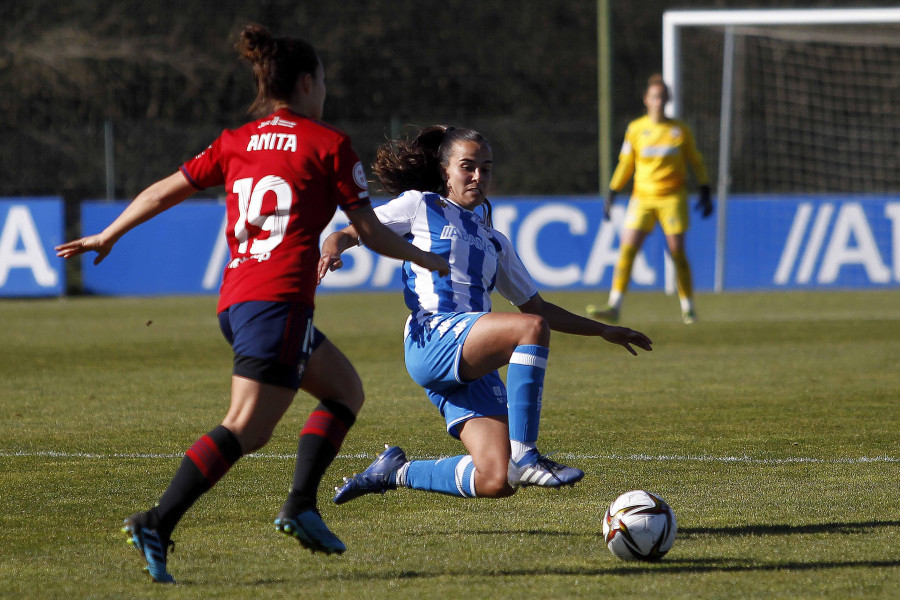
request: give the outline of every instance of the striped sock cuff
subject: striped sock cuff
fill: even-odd
[[[476,496],[474,482],[475,467],[471,456],[464,456],[457,464],[455,468],[455,481],[457,489],[462,497],[472,498]]]
[[[236,437],[223,427],[219,426],[208,434],[204,435],[193,444],[186,452],[186,456],[195,465],[209,485],[213,486],[227,472],[240,456],[240,446]]]
[[[510,359],[509,363],[535,367],[546,371],[549,353],[549,348],[538,345],[521,345],[516,347]]]
[[[326,439],[337,452],[339,450],[348,431],[348,426],[334,414],[327,410],[316,409],[310,415],[301,432],[301,436],[310,434],[318,436]]]

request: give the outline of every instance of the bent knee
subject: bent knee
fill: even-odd
[[[536,344],[545,346],[549,344],[551,331],[549,324],[545,318],[539,315],[533,315],[529,314],[524,316],[520,330],[521,335],[520,344]]]
[[[264,447],[268,443],[271,438],[271,432],[267,433],[261,433],[236,435],[239,441],[244,454],[250,454]]]
[[[502,476],[498,474],[490,476],[479,477],[476,483],[476,496],[481,497],[500,498],[510,496],[514,494],[516,490],[508,482],[505,471]]]

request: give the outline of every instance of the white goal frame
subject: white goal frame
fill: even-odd
[[[665,112],[671,116],[680,115],[682,105],[680,55],[680,37],[682,28],[704,26],[725,28],[723,66],[718,178],[716,190],[717,210],[716,252],[715,261],[715,292],[722,292],[724,279],[726,213],[730,170],[729,161],[731,129],[732,91],[732,75],[734,44],[733,28],[740,26],[777,26],[863,24],[900,24],[900,8],[839,8],[835,9],[684,10],[666,11],[662,19],[663,77],[670,88],[670,99]],[[667,260],[666,279],[666,291],[674,291],[672,269]]]

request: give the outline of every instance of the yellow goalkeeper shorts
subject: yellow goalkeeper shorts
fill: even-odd
[[[666,235],[676,235],[686,232],[689,224],[689,217],[687,195],[686,190],[672,195],[643,197],[632,196],[629,202],[624,223],[624,228],[648,232],[653,230],[658,221]]]

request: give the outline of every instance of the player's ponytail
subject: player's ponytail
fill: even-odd
[[[263,116],[270,112],[275,101],[290,102],[298,77],[304,74],[315,74],[319,66],[319,58],[313,46],[307,42],[298,38],[274,37],[268,29],[262,25],[250,24],[242,29],[235,47],[242,58],[251,65],[257,90],[257,95],[247,112],[255,116]]]

